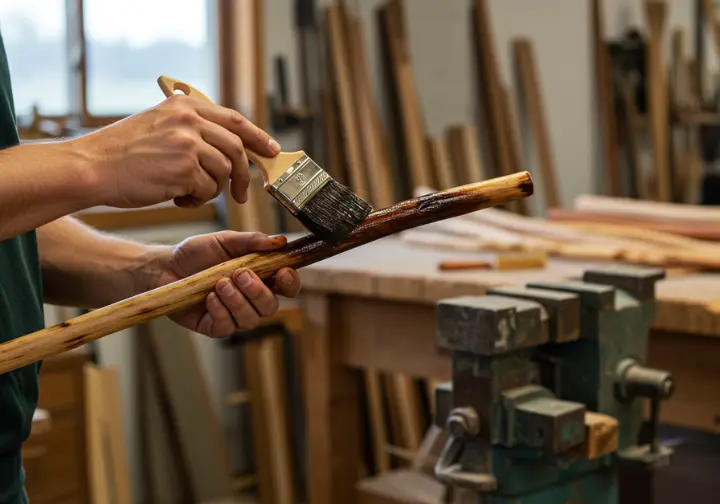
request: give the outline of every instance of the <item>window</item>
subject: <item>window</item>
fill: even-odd
[[[39,112],[44,115],[60,115],[67,114],[69,110],[69,75],[65,44],[66,31],[65,0],[35,0],[7,1],[1,0],[0,5],[0,32],[4,40],[10,68],[16,111],[19,116],[30,114],[34,105],[38,106]]]
[[[169,2],[142,0],[125,0],[121,2],[110,0],[85,0],[84,22],[87,57],[87,106],[89,115],[100,116],[122,115],[134,113],[157,104],[164,97],[156,82],[157,77],[162,74],[184,80],[216,100],[216,51],[214,45],[215,22],[214,11],[215,0],[176,0]]]

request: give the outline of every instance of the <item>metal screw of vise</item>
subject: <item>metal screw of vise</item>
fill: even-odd
[[[467,437],[473,437],[478,435],[480,430],[480,420],[475,409],[468,407],[460,407],[452,410],[447,421],[447,427],[453,438],[459,439]]]

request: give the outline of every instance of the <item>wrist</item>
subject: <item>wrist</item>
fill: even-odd
[[[99,176],[98,163],[92,154],[74,139],[46,144],[48,148],[53,150],[51,154],[54,159],[62,159],[63,175],[67,183],[67,193],[73,200],[77,201],[77,211],[105,204],[105,188]]]
[[[162,281],[171,273],[169,266],[170,260],[172,253],[172,247],[163,245],[143,245],[143,249],[139,254],[133,272],[135,291],[138,294],[158,287],[167,282]]]

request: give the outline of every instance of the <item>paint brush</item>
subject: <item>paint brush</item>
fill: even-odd
[[[402,231],[528,197],[533,193],[533,182],[529,172],[520,172],[508,176],[491,179],[407,200],[382,210],[375,211],[341,242],[333,246],[311,234],[288,243],[281,249],[250,254],[233,259],[177,281],[92,311],[72,319],[1,344],[0,349],[0,374],[78,347],[107,335],[189,307],[203,301],[221,278],[228,278],[238,269],[245,268],[254,271],[264,282],[271,282],[276,272],[285,267],[298,269]]]
[[[330,244],[336,244],[348,236],[370,213],[373,209],[370,204],[358,196],[347,187],[336,181],[303,151],[283,152],[272,158],[261,156],[246,148],[247,158],[256,165],[262,174],[266,191],[292,213],[299,222],[315,235]],[[196,99],[212,102],[206,95],[184,82],[162,75],[157,82],[167,98],[177,91]]]

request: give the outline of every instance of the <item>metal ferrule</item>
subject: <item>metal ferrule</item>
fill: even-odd
[[[328,173],[326,172],[306,155],[297,161],[280,177],[270,186],[270,191],[276,199],[277,199],[293,213],[298,213],[326,184],[332,180]]]

